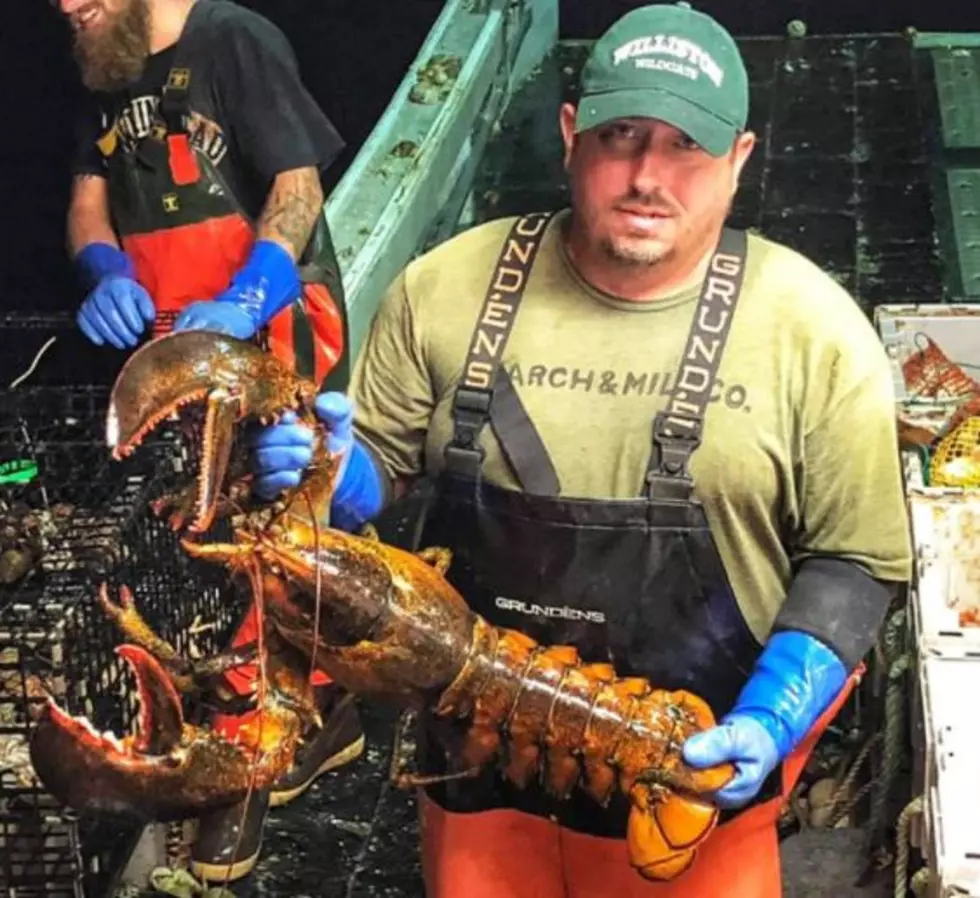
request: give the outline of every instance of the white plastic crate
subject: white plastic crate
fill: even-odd
[[[920,676],[926,737],[926,754],[923,828],[925,839],[923,847],[931,873],[929,895],[933,898],[952,896],[980,897],[980,827],[976,824],[980,809],[980,767],[977,750],[980,745],[980,716],[976,715],[977,697],[980,693],[980,662],[971,659],[927,658],[921,663]]]
[[[921,654],[980,659],[980,495],[956,490],[932,489],[912,489],[908,495],[915,559],[914,583],[910,596],[916,641]]]
[[[896,399],[901,402],[945,402],[964,388],[964,378],[976,381],[976,391],[980,393],[980,306],[971,304],[915,304],[909,305],[885,305],[877,307],[874,314],[874,322],[893,367]],[[920,376],[910,379],[910,374],[917,371]],[[924,363],[924,368],[917,365],[917,361]]]

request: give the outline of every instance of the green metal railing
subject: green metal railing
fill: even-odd
[[[946,265],[945,285],[949,299],[964,302],[980,302],[980,33],[924,33],[914,35],[913,42],[916,51],[928,57],[934,85],[938,132],[933,137],[932,153],[934,166],[933,187],[938,240]]]
[[[512,93],[532,72],[558,40],[558,0],[449,0],[381,118],[324,206],[336,245],[350,311],[352,352],[358,353],[379,301],[391,281],[429,239],[447,236],[465,206],[475,166],[498,118]]]

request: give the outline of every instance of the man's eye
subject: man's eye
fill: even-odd
[[[637,129],[627,124],[616,124],[604,129],[601,136],[607,142],[623,143],[636,140],[638,137]]]

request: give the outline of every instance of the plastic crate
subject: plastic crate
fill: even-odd
[[[955,401],[969,390],[980,393],[980,306],[969,304],[925,304],[921,305],[883,305],[875,309],[874,322],[892,364],[896,400],[903,403],[931,403]]]
[[[183,463],[168,436],[152,441],[124,462],[112,461],[103,437],[107,389],[33,388],[0,393],[0,462],[19,461],[37,465],[37,475],[29,482],[0,485],[0,499],[6,506],[7,526],[16,526],[26,507],[35,518],[51,511],[42,550],[26,574],[0,586],[0,894],[21,898],[107,895],[140,832],[111,818],[78,818],[61,810],[33,778],[26,752],[30,729],[27,677],[38,677],[73,714],[85,713],[99,729],[130,733],[136,708],[132,677],[114,652],[121,635],[93,601],[100,583],[129,586],[149,624],[183,652],[212,652],[222,647],[243,607],[220,568],[190,560],[167,525],[152,514],[149,501],[173,485]]]
[[[976,748],[980,739],[980,722],[972,711],[980,686],[980,664],[975,659],[927,658],[919,669],[926,734],[926,765],[925,812],[923,816],[924,850],[930,869],[930,896],[972,896],[980,898],[980,829],[975,825],[977,804],[980,800],[980,768],[976,763]]]
[[[916,639],[920,652],[936,655],[962,656],[980,658],[980,495],[961,491],[927,488],[910,490],[908,500],[915,557],[914,591],[910,594]]]
[[[954,427],[950,426],[953,418],[963,407],[962,403],[949,403],[944,405],[899,403],[896,409],[900,432],[904,443],[914,442],[916,446],[904,445],[901,454],[906,490],[947,495],[958,494],[980,495],[980,489],[975,485],[955,486],[951,485],[935,486],[932,471],[937,446],[953,432],[976,415],[962,415]]]

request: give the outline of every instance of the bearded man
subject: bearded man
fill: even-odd
[[[68,248],[90,290],[76,317],[80,328],[95,344],[130,350],[144,335],[202,327],[258,341],[304,376],[343,389],[349,364],[342,283],[323,210],[323,175],[344,144],[301,82],[297,63],[284,35],[266,19],[236,4],[211,0],[58,0],[74,32],[76,58],[91,102],[82,113],[68,220]],[[192,854],[194,872],[206,879],[241,878],[253,868],[259,849],[267,807],[294,799],[320,774],[360,755],[365,739],[350,697],[321,677],[316,682],[323,727],[308,738],[293,770],[249,805],[203,818]],[[223,684],[231,697],[249,695],[257,672],[251,667],[232,672]],[[240,702],[233,713],[218,714],[214,726],[231,738],[252,712],[242,713]],[[254,607],[233,637],[234,647],[256,640]]]

